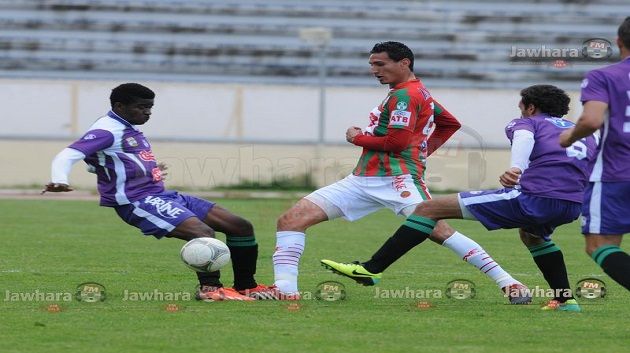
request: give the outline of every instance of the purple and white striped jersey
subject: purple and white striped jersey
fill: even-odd
[[[600,130],[601,134],[601,141],[598,147],[597,157],[592,163],[593,168],[590,177],[591,182],[601,181],[606,182],[613,182],[630,181],[630,56],[621,62],[588,72],[582,83],[581,100],[584,104],[588,101],[600,101],[608,104],[608,117],[604,119],[604,124]]]
[[[83,136],[68,147],[81,152],[86,156],[84,161],[95,168],[97,176],[100,205],[109,207],[129,204],[148,195],[161,194],[164,190],[161,172],[157,165],[149,143],[141,131],[111,111],[108,114],[98,119]]]

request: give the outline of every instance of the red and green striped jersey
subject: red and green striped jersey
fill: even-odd
[[[411,132],[412,136],[406,147],[400,152],[373,150],[364,147],[360,158],[353,172],[356,176],[394,176],[406,174],[411,174],[416,182],[423,177],[427,152],[427,137],[433,125],[435,105],[429,92],[419,80],[413,80],[398,84],[392,88],[383,102],[370,113],[371,123],[365,134],[381,137],[393,132],[397,129],[404,129]]]

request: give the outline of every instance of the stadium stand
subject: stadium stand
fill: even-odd
[[[431,87],[450,87],[515,88],[542,81],[562,86],[574,86],[585,71],[603,62],[589,63],[523,65],[510,59],[511,47],[528,48],[580,48],[585,40],[592,38],[614,39],[617,24],[628,14],[627,0],[567,0],[555,2],[517,0],[509,2],[491,0],[482,2],[467,0],[435,1],[312,0],[308,1],[271,0],[262,1],[244,0],[205,1],[200,0],[93,0],[29,1],[0,0],[0,77],[108,79],[145,79],[217,82],[315,84],[320,62],[315,48],[299,38],[299,29],[306,27],[323,27],[332,29],[332,38],[327,49],[326,65],[329,84],[342,85],[374,84],[366,64],[367,53],[376,41],[395,40],[407,43],[417,55],[416,71]]]

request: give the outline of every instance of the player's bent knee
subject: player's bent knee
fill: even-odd
[[[245,219],[240,218],[233,226],[235,228],[230,231],[230,235],[239,236],[250,236],[254,234],[254,229],[252,223]]]
[[[519,232],[520,238],[523,244],[528,247],[541,244],[545,242],[545,240],[539,237],[537,237],[527,232],[522,229],[519,229]]]
[[[193,217],[187,219],[176,227],[168,236],[170,237],[174,237],[185,240],[190,240],[201,237],[215,237],[215,231],[197,218]]]
[[[413,214],[421,216],[425,216],[427,212],[430,208],[430,204],[429,206],[427,206],[427,202],[422,202],[416,206],[414,211]]]

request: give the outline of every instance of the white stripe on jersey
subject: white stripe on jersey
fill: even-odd
[[[599,180],[598,182],[594,182],[594,184],[589,205],[589,215],[590,213],[589,222],[589,233],[594,234],[600,234],[601,228],[601,200],[602,184]]]
[[[609,117],[607,116],[604,120],[604,125],[603,134],[601,139],[599,148],[600,148],[594,167],[589,179],[590,182],[596,182],[600,181],[603,173],[603,151],[605,147],[605,143],[608,135],[609,129]]]
[[[123,152],[124,155],[128,157],[138,165],[142,170],[145,175],[147,172],[145,167],[143,164],[134,154]]]
[[[160,228],[166,230],[170,232],[174,230],[175,226],[169,223],[164,220],[149,213],[139,207],[140,203],[137,201],[133,203],[134,208],[133,213],[139,217],[143,218]]]
[[[123,161],[121,160],[116,151],[109,151],[105,150],[104,153],[112,158],[116,175],[116,192],[115,196],[117,203],[121,205],[130,203],[125,193],[126,173]],[[114,141],[112,145],[116,150],[120,145],[120,151],[122,154],[122,138],[124,131],[124,126],[113,119],[108,119],[119,125],[108,130],[114,135]]]
[[[518,197],[521,193],[519,189],[514,189],[506,193],[496,194],[496,193],[477,196],[473,196],[467,197],[462,198],[462,203],[466,206],[475,204],[486,203],[504,200],[510,200]]]
[[[98,161],[99,165],[104,169],[106,175],[111,182],[111,177],[107,168],[105,168],[106,162],[106,158],[104,153],[102,152],[104,151],[98,151],[97,153]]]
[[[116,152],[104,152],[113,159],[114,167],[116,174],[116,192],[115,197],[118,204],[122,205],[131,203],[126,196],[125,191],[126,174],[124,164]]]

